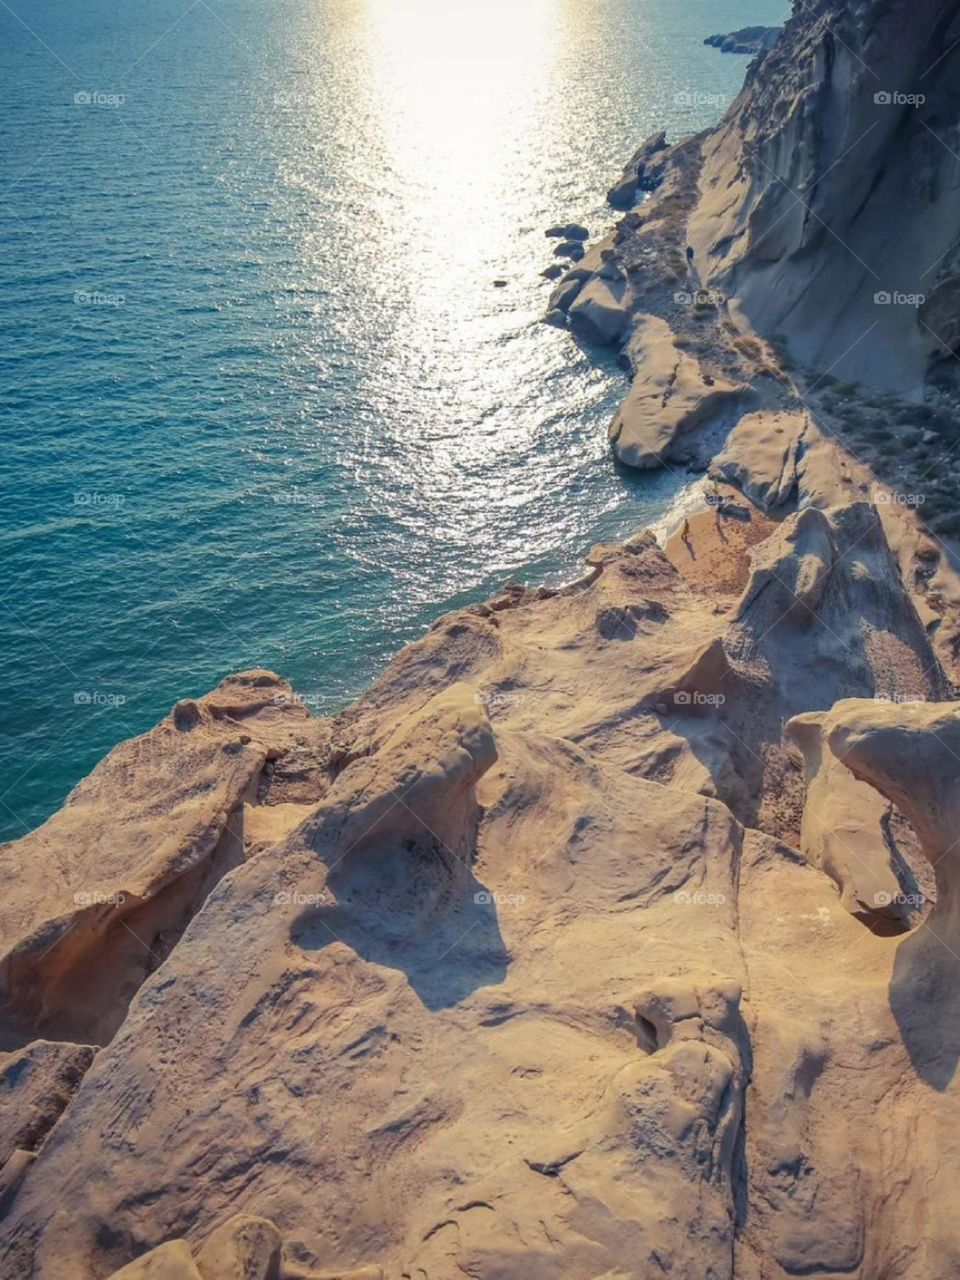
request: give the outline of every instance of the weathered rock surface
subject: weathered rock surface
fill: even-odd
[[[196,1266],[203,1280],[280,1280],[281,1236],[274,1224],[262,1218],[248,1215],[237,1215],[212,1232],[196,1255]]]
[[[181,1240],[164,1243],[116,1272],[111,1280],[203,1280],[195,1264],[188,1244]]]
[[[145,1253],[113,1274],[110,1280],[383,1280],[383,1269],[377,1266],[321,1272],[282,1257],[283,1246],[281,1236],[275,1225],[266,1219],[240,1214],[229,1219],[211,1233],[195,1253],[185,1239],[168,1241]]]
[[[665,321],[649,315],[636,322],[628,351],[633,371],[633,379],[630,391],[611,422],[609,435],[615,455],[627,465],[643,469],[659,467],[669,460],[681,460],[688,452],[688,434],[738,406],[748,394],[747,388],[730,384],[706,383],[696,360],[675,345],[674,336]]]
[[[909,166],[910,122],[882,130],[891,173],[871,140],[845,173],[868,83],[850,58],[905,73],[927,47],[953,67],[951,10],[869,4],[856,11],[821,5],[792,21],[718,134],[668,148],[655,138],[626,177],[663,186],[557,282],[550,316],[627,348],[635,380],[611,433],[617,455],[634,467],[707,456],[726,439],[712,472],[718,500],[661,549],[651,532],[591,549],[584,579],[560,590],[509,585],[495,598],[442,618],[336,720],[311,720],[279,676],[249,671],[175,710],[155,731],[118,748],[42,829],[0,851],[9,892],[0,910],[3,1049],[0,1065],[0,1276],[15,1280],[400,1280],[650,1280],[780,1280],[800,1276],[935,1280],[960,1274],[960,1228],[954,1210],[960,1161],[960,730],[951,555],[819,421],[764,343],[743,330],[753,313],[815,319],[836,336],[850,278],[837,274],[838,301],[815,310],[836,257],[815,221],[845,214],[858,179],[857,235]],[[806,181],[799,214],[759,177],[763,164]],[[944,292],[928,317],[950,324]],[[712,273],[732,289],[706,297]]]
[[[597,276],[577,288],[572,301],[566,309],[571,327],[585,335],[603,342],[612,343],[619,341],[626,331],[629,321],[627,289],[625,280],[606,280]]]
[[[269,756],[291,743],[307,714],[285,682],[265,671],[233,676],[205,699],[179,702],[167,719],[148,734],[119,746],[72,793],[64,807],[33,834],[0,848],[0,870],[7,888],[0,903],[0,1002],[10,1010],[2,1029],[8,1046],[44,1036],[103,1044],[115,1030],[135,989],[158,964],[217,878],[243,860],[243,814]]]
[[[712,284],[733,299],[732,312],[761,334],[784,333],[795,356],[813,368],[829,369],[838,377],[916,393],[930,356],[944,356],[960,339],[956,288],[960,219],[955,198],[957,180],[952,103],[960,56],[955,38],[956,0],[931,0],[907,12],[898,0],[880,0],[854,7],[836,1],[797,8],[774,47],[749,69],[745,86],[720,127],[704,139],[700,195],[687,235]]]
[[[894,840],[890,806],[875,789],[859,781],[824,745],[822,731],[825,713],[808,713],[790,720],[786,731],[804,754],[807,787],[799,847],[812,864],[824,870],[839,885],[843,907],[881,931],[892,933],[904,932],[921,912],[927,897],[914,878],[907,892],[900,882],[913,873]]]
[[[737,487],[764,511],[778,508],[789,502],[797,489],[800,446],[809,425],[804,414],[761,411],[748,414],[741,418],[727,440],[723,450],[712,462],[710,470],[712,475]]]
[[[604,1274],[645,1277],[665,1265],[683,1279],[835,1273],[934,1280],[960,1256],[945,1212],[960,1116],[933,1011],[907,1044],[888,996],[902,939],[865,928],[859,864],[840,866],[829,814],[844,789],[809,767],[806,780],[781,729],[788,718],[810,712],[840,771],[890,791],[833,703],[853,693],[877,716],[876,695],[941,699],[950,695],[873,507],[803,509],[766,530],[730,586],[677,569],[648,534],[590,552],[591,577],[560,593],[511,588],[490,603],[451,615],[403,652],[356,707],[311,732],[341,744],[300,824],[226,872],[158,970],[147,978],[17,1187],[0,1232],[0,1272],[14,1280],[99,1280],[168,1241],[191,1243],[160,1256],[201,1274],[246,1239],[269,1268],[281,1240],[280,1276],[383,1273],[589,1280]],[[945,771],[935,835],[902,796],[889,795],[929,850],[941,848],[951,822]],[[890,1192],[936,1250],[903,1252],[900,1234],[884,1227]],[[708,517],[683,555],[707,555],[706,530],[722,547],[722,517]],[[904,1177],[902,1145],[919,1122],[930,1127]],[[878,883],[906,894],[904,866],[890,861]],[[893,1096],[888,1139],[875,1137],[881,1098]],[[947,704],[922,732],[952,733]]]
[[[77,1044],[37,1041],[18,1051],[0,1056],[0,1169],[19,1148],[30,1153],[37,1151],[74,1094],[95,1056],[96,1048]]]

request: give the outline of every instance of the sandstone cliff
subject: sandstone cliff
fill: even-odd
[[[22,1048],[10,1047],[1,1115],[9,1156],[3,1275],[98,1279],[143,1254],[142,1276],[360,1274],[594,1277],[668,1272],[683,1277],[825,1275],[940,1277],[960,1268],[960,1247],[949,1212],[959,1160],[953,842],[957,706],[871,503],[745,521],[706,514],[664,552],[649,535],[590,552],[588,577],[563,592],[516,591],[446,618],[401,654],[361,702],[333,721],[307,719],[278,678],[257,671],[235,679],[111,756],[57,818],[3,854],[46,922],[10,915],[4,945],[15,958],[35,936],[51,948],[42,967],[8,963],[6,993]],[[261,1270],[215,1270],[209,1259],[240,1233],[258,1243]],[[229,821],[238,854],[215,884],[212,856]],[[97,890],[104,899],[95,927],[68,905]],[[104,858],[83,859],[82,822],[95,832]],[[128,868],[105,859],[129,839]],[[86,1051],[69,1044],[76,1027],[95,1041]],[[66,950],[67,920],[84,945]],[[838,802],[852,830],[829,820]],[[24,1132],[23,1113],[49,1117]]]
[[[861,194],[845,158],[866,88],[856,57],[902,77],[937,50],[953,65],[949,14],[869,3],[855,10],[803,5],[717,132],[670,148],[655,137],[630,161],[619,198],[641,203],[556,286],[551,314],[579,336],[623,344],[634,382],[611,428],[611,445],[626,465],[709,467],[708,504],[663,546],[650,532],[590,550],[583,579],[559,591],[520,587],[442,618],[356,703],[334,718],[311,718],[279,675],[243,672],[113,752],[41,829],[0,849],[7,890],[0,908],[0,1274],[13,1280],[384,1280],[650,1280],[777,1280],[805,1276],[932,1280],[960,1274],[960,1229],[952,1210],[960,1164],[960,883],[956,850],[960,800],[960,576],[945,525],[957,496],[947,483],[933,512],[903,495],[927,495],[950,442],[935,431],[892,454],[845,407],[904,426],[900,401],[868,401],[797,369],[770,329],[788,327],[793,344],[834,342],[864,283],[841,271],[824,220],[865,236],[881,222],[888,162],[903,180],[913,119],[895,111],[855,163]],[[818,175],[796,219],[760,166]],[[914,335],[896,350],[896,379],[920,377],[930,353]],[[848,302],[814,305],[832,280]],[[902,244],[914,225],[900,206]]]

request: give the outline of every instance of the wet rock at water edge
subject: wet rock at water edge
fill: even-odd
[[[589,239],[589,232],[587,228],[577,223],[556,224],[545,230],[545,237],[550,238],[557,238],[569,240],[585,241]]]

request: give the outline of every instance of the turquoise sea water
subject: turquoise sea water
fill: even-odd
[[[739,88],[747,60],[702,47],[704,35],[783,17],[781,0],[84,0],[11,0],[0,7],[0,418],[6,479],[0,526],[2,655],[7,687],[0,775],[0,833],[13,838],[46,817],[113,743],[153,725],[178,697],[201,694],[230,671],[263,664],[288,676],[318,713],[346,702],[440,612],[488,594],[510,576],[543,581],[574,577],[591,542],[630,531],[660,517],[680,484],[675,476],[629,477],[611,462],[604,427],[625,385],[613,359],[589,360],[566,334],[539,324],[549,287],[538,275],[552,258],[542,230],[554,219],[584,221],[598,234],[612,220],[602,197],[636,143],[658,126],[676,137],[714,122]]]

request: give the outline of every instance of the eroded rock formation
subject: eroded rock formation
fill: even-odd
[[[719,129],[704,140],[699,198],[687,231],[706,284],[725,293],[739,322],[767,335],[784,334],[798,359],[846,379],[916,393],[932,356],[943,356],[958,343],[957,241],[960,231],[957,197],[958,49],[957,7],[953,0],[932,0],[918,7],[887,0],[856,6],[830,1],[798,7],[777,43],[748,73],[746,86]]]
[[[935,118],[891,111],[874,139],[864,105],[869,67],[898,84],[940,47],[944,88],[954,59],[950,14],[938,3],[910,13],[875,2],[856,10],[821,4],[794,18],[716,134],[670,147],[657,135],[632,160],[614,203],[657,189],[555,285],[550,316],[582,337],[625,345],[634,383],[610,435],[626,464],[709,466],[709,504],[662,546],[650,531],[590,550],[583,579],[560,590],[509,585],[498,597],[439,619],[355,704],[334,718],[311,718],[280,676],[246,671],[115,750],[40,830],[0,850],[7,890],[0,908],[0,1275],[11,1280],[518,1280],[780,1280],[800,1276],[933,1280],[960,1274],[960,1232],[953,1209],[960,1158],[960,882],[956,873],[960,804],[960,586],[955,552],[879,472],[882,457],[853,450],[790,370],[785,347],[746,331],[797,320],[797,344],[839,339],[863,283],[844,273],[818,222],[830,218],[879,251],[885,194],[913,173],[915,125]],[[762,175],[764,166],[804,187],[800,213]],[[917,228],[929,221],[950,183],[936,165]],[[912,336],[893,363],[915,371],[922,351]],[[572,223],[547,234],[579,248],[586,233]],[[821,298],[832,272],[837,305]]]
[[[891,804],[932,859],[948,837],[950,766],[934,774],[934,739],[960,722],[947,701],[918,716],[888,698],[942,699],[952,694],[871,505],[804,509],[758,532],[723,591],[696,569],[723,557],[738,522],[710,513],[665,553],[649,535],[591,551],[589,576],[562,592],[518,590],[448,617],[400,655],[369,694],[335,721],[309,721],[265,672],[236,679],[147,738],[153,760],[197,731],[219,749],[216,795],[233,774],[237,723],[275,757],[249,810],[282,808],[273,842],[258,842],[219,880],[161,965],[145,979],[15,1188],[0,1236],[0,1268],[10,1277],[101,1280],[140,1257],[129,1275],[221,1280],[205,1259],[237,1213],[276,1224],[250,1231],[269,1276],[276,1245],[282,1274],[407,1274],[589,1278],[662,1272],[693,1278],[845,1273],[933,1279],[960,1261],[943,1206],[952,1192],[958,1110],[935,1001],[903,1037],[891,984],[921,982],[915,963],[903,979],[900,948],[952,925],[949,876],[937,878],[935,911],[906,938],[875,926],[891,912],[863,910],[873,893],[888,894],[898,930],[916,923],[898,902],[916,889],[912,855],[886,861],[868,885],[828,848],[837,772],[870,795],[867,846]],[[835,765],[801,765],[782,728],[797,714]],[[891,1194],[916,1228],[912,1249],[883,1224]],[[132,831],[154,807],[154,792],[141,786],[121,818]],[[293,760],[314,791],[286,813]],[[919,1123],[926,1133],[905,1176],[902,1146]],[[101,824],[120,819],[105,789],[98,792]],[[927,791],[895,763],[905,752]],[[885,1103],[883,1141],[876,1141],[876,1108]],[[178,772],[184,804],[196,779]],[[939,815],[932,827],[923,815],[931,795]],[[102,766],[109,777],[131,749]]]

